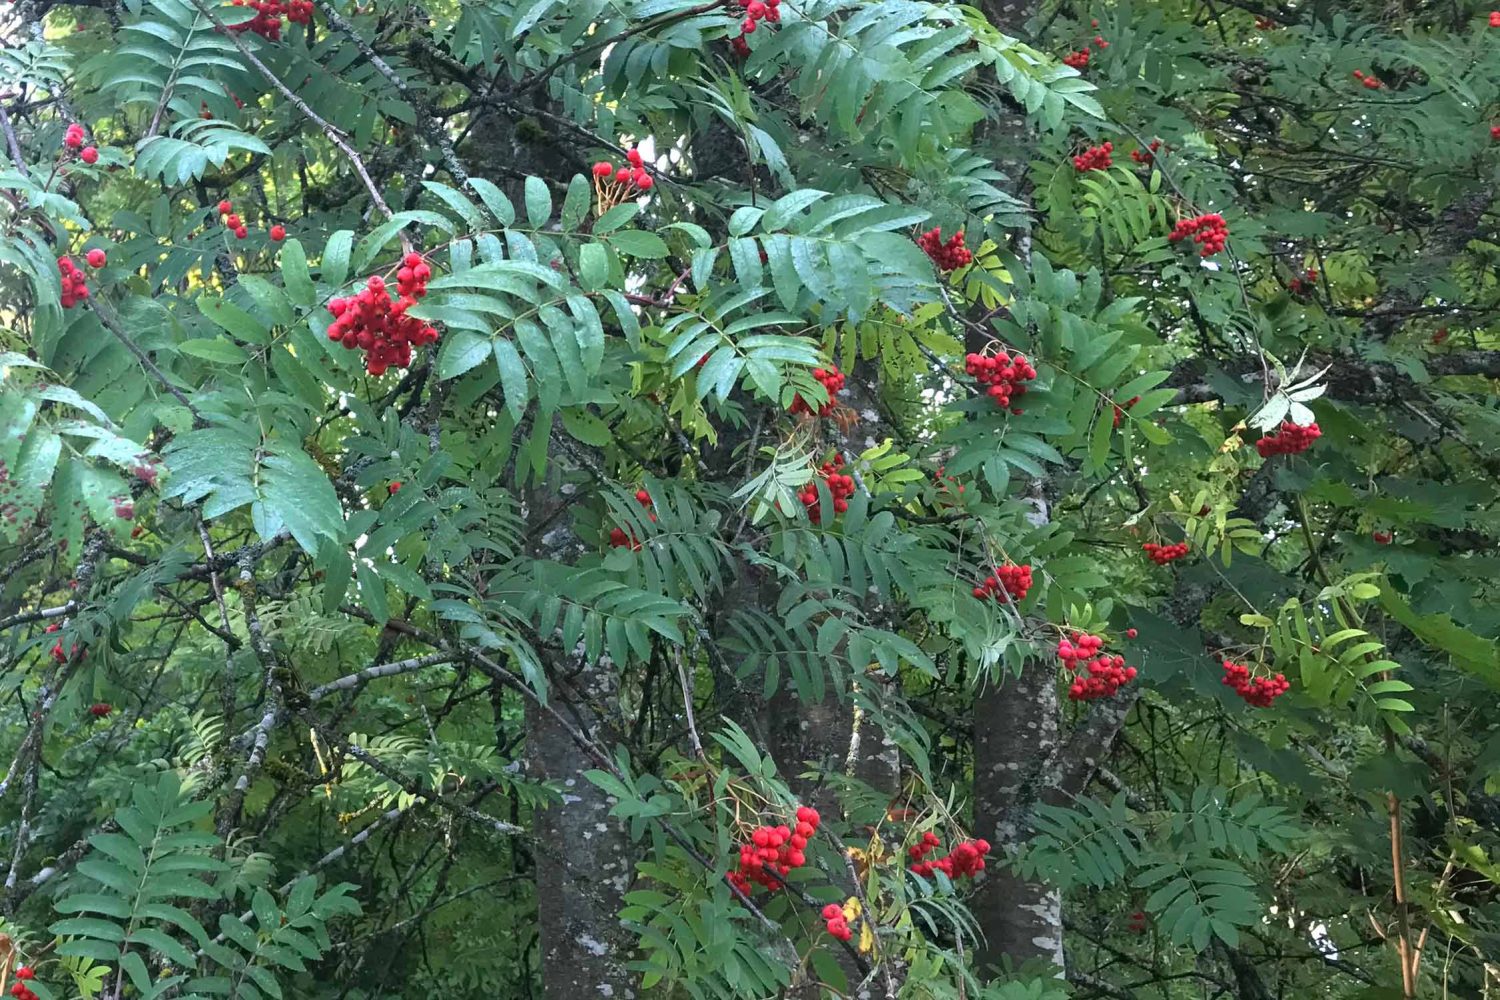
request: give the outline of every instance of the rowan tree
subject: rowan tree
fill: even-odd
[[[0,990],[28,998],[791,997],[1486,997],[1495,989],[1500,775],[1496,576],[1500,347],[1494,199],[1500,168],[1500,11],[1453,4],[852,0],[490,0],[359,5],[326,0],[13,0],[0,16],[0,714]]]

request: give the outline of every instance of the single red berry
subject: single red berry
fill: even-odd
[[[274,242],[279,242],[284,240],[286,236],[286,231],[284,227],[278,224],[270,227],[269,234],[270,239]]]
[[[1129,628],[1126,632],[1127,638],[1133,639],[1137,637],[1138,633],[1137,629],[1133,628]]]
[[[235,238],[242,240],[247,238],[248,232],[247,228],[243,226],[239,226],[234,231]]]
[[[403,484],[399,481],[393,481],[387,485],[388,495],[394,495],[399,492]]]
[[[99,153],[96,147],[88,146],[82,149],[79,155],[81,160],[87,164],[92,164],[96,163],[99,157]]]
[[[85,257],[88,264],[95,269],[105,266],[107,259],[106,252],[102,249],[98,248],[94,248],[87,251]]]
[[[232,204],[228,199],[219,201],[218,208],[219,215],[227,215],[233,212],[233,208]]]

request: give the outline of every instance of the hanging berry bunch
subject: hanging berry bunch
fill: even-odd
[[[69,125],[65,133],[64,146],[69,153],[75,154],[81,162],[91,165],[97,163],[99,156],[99,151],[94,145],[86,145],[86,130],[80,123],[74,122]]]
[[[69,256],[61,256],[57,261],[62,285],[61,304],[64,309],[70,309],[89,297],[89,292],[84,275]]]
[[[1137,674],[1136,667],[1126,665],[1123,656],[1103,653],[1103,638],[1081,632],[1071,639],[1065,638],[1059,641],[1057,654],[1064,667],[1074,675],[1069,687],[1068,698],[1075,701],[1097,700],[1112,695],[1121,687],[1133,680]]]
[[[744,18],[740,24],[741,34],[731,40],[731,48],[739,57],[748,57],[750,51],[746,36],[754,33],[761,21],[774,24],[780,21],[779,7],[782,0],[749,0],[744,5]]]
[[[985,868],[985,857],[992,847],[987,841],[980,839],[960,841],[947,855],[930,860],[923,860],[930,853],[941,849],[941,840],[930,831],[926,831],[921,842],[907,849],[914,863],[908,868],[915,876],[930,877],[936,871],[941,871],[950,879],[975,875]]]
[[[1374,74],[1367,74],[1360,70],[1354,70],[1352,74],[1353,78],[1361,83],[1365,88],[1373,90],[1380,89],[1383,85],[1382,81],[1377,78]]]
[[[1122,406],[1118,404],[1113,404],[1113,428],[1120,428],[1125,416],[1125,411],[1133,407],[1142,398],[1137,394],[1130,399]]]
[[[1066,65],[1077,70],[1083,70],[1088,66],[1091,56],[1090,47],[1086,46],[1080,50],[1074,51],[1069,53],[1062,58],[1062,62]]]
[[[39,1000],[38,994],[26,984],[34,979],[35,973],[30,967],[22,965],[15,970],[15,977],[17,981],[11,986],[10,995],[17,1000]]]
[[[631,534],[616,526],[610,530],[610,543],[612,547],[618,548],[628,546],[633,551],[640,551],[641,543]],[[634,496],[637,502],[644,508],[648,509],[648,518],[653,524],[658,520],[654,511],[650,511],[652,500],[648,492],[643,488],[637,490]]]
[[[1082,154],[1076,155],[1072,158],[1075,171],[1082,172],[1107,169],[1112,166],[1112,159],[1113,143],[1107,141],[1100,145],[1087,148]]]
[[[998,600],[1000,594],[1004,593],[1009,602],[1018,603],[1025,598],[1032,584],[1033,569],[1030,565],[1019,565],[1007,563],[986,578],[981,585],[973,588],[973,596],[982,600],[987,599]]]
[[[749,896],[754,882],[773,890],[779,888],[783,878],[806,863],[806,850],[820,823],[819,813],[811,807],[801,806],[795,812],[795,825],[762,826],[755,829],[747,842],[739,846],[739,866],[726,874],[727,880],[744,895]]]
[[[939,466],[934,474],[934,480],[940,493],[962,494],[965,490],[964,485],[958,481],[956,477],[946,475],[945,467]]]
[[[1289,689],[1289,684],[1284,675],[1279,673],[1272,676],[1252,676],[1250,669],[1246,666],[1226,659],[1223,663],[1223,684],[1232,688],[1250,706],[1263,708],[1270,707],[1275,700]]]
[[[957,230],[945,243],[942,239],[940,227],[936,227],[917,236],[916,242],[942,272],[949,272],[967,265],[973,260],[973,254],[965,245],[965,234],[963,230]]]
[[[235,237],[242,240],[247,238],[248,231],[241,218],[234,210],[232,202],[226,199],[220,201],[217,207],[221,223],[232,232]]]
[[[1130,914],[1127,921],[1127,930],[1136,935],[1142,935],[1146,933],[1149,925],[1147,915],[1142,910],[1137,910]]]
[[[1190,549],[1186,542],[1181,542],[1164,545],[1149,542],[1142,545],[1149,559],[1157,565],[1165,565],[1187,555]]]
[[[821,912],[822,918],[825,922],[825,929],[829,935],[840,941],[849,941],[852,937],[852,931],[849,925],[844,908],[836,903],[831,903],[824,906]]]
[[[833,501],[834,517],[848,510],[848,498],[853,495],[855,487],[853,478],[842,473],[845,467],[842,453],[836,453],[832,460],[819,467],[814,481],[805,485],[797,496],[804,506],[812,523],[817,524],[827,523],[822,511],[815,479],[823,478]]]
[[[1227,239],[1227,225],[1222,216],[1216,213],[1211,213],[1178,221],[1168,237],[1169,241],[1176,243],[1191,237],[1192,241],[1200,245],[1200,256],[1208,257],[1224,249]]]
[[[329,339],[343,344],[346,348],[366,351],[366,370],[371,376],[383,375],[389,367],[405,367],[410,364],[412,347],[435,343],[439,337],[437,329],[409,315],[407,311],[425,296],[431,270],[419,253],[411,252],[406,255],[397,274],[397,300],[392,300],[385,279],[372,275],[358,295],[330,300],[328,310],[335,318],[328,330]]]
[[[312,0],[231,0],[234,6],[247,6],[255,11],[255,16],[248,21],[228,27],[234,32],[250,31],[272,41],[280,40],[284,20],[305,25],[310,24],[313,8]]]
[[[1287,287],[1290,293],[1295,296],[1304,296],[1311,295],[1315,289],[1319,278],[1319,271],[1314,268],[1308,268],[1301,275],[1290,278],[1287,283]]]
[[[1303,426],[1285,420],[1278,429],[1270,435],[1264,436],[1256,442],[1256,449],[1261,457],[1268,458],[1273,456],[1299,454],[1308,450],[1321,435],[1321,431],[1316,422]]]
[[[1153,139],[1145,149],[1139,149],[1132,150],[1131,155],[1132,160],[1138,163],[1148,165],[1154,162],[1155,154],[1163,148],[1163,142],[1159,139]]]
[[[1012,401],[1027,392],[1026,383],[1036,378],[1037,372],[1024,355],[1018,354],[1012,356],[1002,351],[994,355],[971,353],[966,355],[965,364],[966,372],[982,384],[988,386],[987,393],[1001,409],[1011,407]],[[1021,410],[1015,409],[1013,413],[1019,414]]]
[[[812,373],[815,379],[822,384],[829,399],[817,409],[815,416],[825,417],[832,413],[836,407],[835,397],[845,387],[846,377],[835,365],[824,368],[815,368]],[[789,409],[790,413],[796,415],[814,415],[813,408],[798,394],[793,399]]]
[[[604,160],[596,162],[592,168],[595,191],[596,214],[601,215],[617,205],[640,196],[654,188],[654,179],[644,166],[643,156],[638,148],[632,148],[626,153],[627,164],[618,166]]]
[[[64,650],[61,639],[54,644],[49,651],[50,656],[59,664],[67,663],[69,659],[82,660],[86,654],[86,650],[82,650],[77,644],[71,644],[68,650]]]
[[[94,704],[89,707],[88,711],[91,716],[95,718],[104,718],[109,716],[113,712],[113,707],[108,703],[99,702]]]

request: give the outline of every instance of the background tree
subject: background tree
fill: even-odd
[[[1495,194],[1500,15],[1470,4],[1032,3],[483,0],[474,4],[18,0],[0,21],[0,349],[0,761],[0,988],[20,998],[517,996],[1266,997],[1486,996],[1495,989],[1497,537]]]

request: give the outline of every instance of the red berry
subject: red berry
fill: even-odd
[[[1137,629],[1133,628],[1126,629],[1126,634],[1127,638],[1133,639],[1137,637],[1138,633]]]
[[[387,485],[388,495],[394,495],[399,492],[403,484],[399,481],[392,481]]]
[[[280,242],[284,240],[286,236],[286,231],[284,227],[278,224],[270,227],[269,234],[270,239],[274,242]]]
[[[106,253],[103,249],[93,248],[86,252],[85,258],[88,264],[95,269],[105,266],[107,259]]]
[[[99,153],[96,147],[89,146],[83,148],[79,155],[81,160],[87,164],[92,164],[96,163],[99,157]]]

